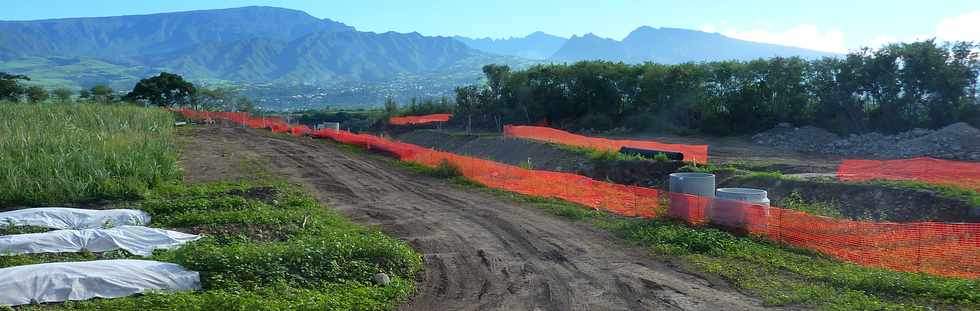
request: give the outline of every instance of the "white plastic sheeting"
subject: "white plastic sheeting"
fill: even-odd
[[[137,226],[122,226],[117,228],[101,229],[61,230],[40,233],[0,236],[0,255],[13,255],[20,254],[43,253],[78,252],[85,250],[93,252],[102,252],[122,249],[139,256],[150,256],[155,249],[172,249],[191,241],[198,240],[200,236],[173,231]]]
[[[34,226],[55,229],[84,229],[103,228],[107,223],[114,226],[133,225],[147,225],[150,221],[150,215],[140,210],[124,209],[102,210],[94,210],[54,207],[47,208],[31,208],[4,212],[0,212],[0,226]]]
[[[187,270],[177,264],[140,260],[103,260],[101,261],[52,263],[22,266],[0,269],[0,306],[5,305],[14,306],[35,303],[64,302],[70,300],[85,300],[95,298],[118,298],[151,291],[186,291],[201,289],[199,273]]]

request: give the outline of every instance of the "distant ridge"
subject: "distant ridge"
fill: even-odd
[[[539,31],[524,37],[515,37],[503,39],[496,39],[486,38],[476,39],[458,36],[454,38],[464,43],[469,47],[486,52],[495,54],[516,56],[529,59],[542,60],[550,58],[556,52],[567,42],[567,38],[552,35]]]
[[[642,26],[633,31],[621,41],[597,36],[591,33],[566,39],[538,32],[522,38],[494,39],[473,39],[461,37],[455,38],[473,48],[490,53],[536,59],[564,62],[572,62],[586,60],[601,60],[640,63],[650,61],[669,64],[688,62],[722,61],[729,60],[747,60],[780,56],[786,57],[797,56],[809,59],[835,56],[835,54],[794,47],[740,40],[713,33],[677,28],[657,28]]]
[[[484,63],[518,63],[515,57],[495,56],[470,48],[453,38],[424,36],[417,33],[379,33],[358,31],[353,27],[328,19],[319,19],[301,11],[271,7],[253,6],[238,8],[109,17],[71,18],[32,21],[0,21],[0,70],[71,80],[83,85],[100,79],[89,74],[83,81],[66,73],[79,73],[78,64],[97,64],[104,80],[126,84],[134,82],[135,75],[161,70],[168,70],[193,79],[253,83],[280,83],[322,85],[399,79],[408,76],[441,75],[468,82],[477,78]]]

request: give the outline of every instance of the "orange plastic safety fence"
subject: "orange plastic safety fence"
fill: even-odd
[[[389,124],[396,125],[417,125],[433,123],[442,122],[448,122],[452,116],[452,114],[430,114],[432,115],[415,116],[393,117],[389,118]]]
[[[934,184],[960,187],[980,191],[980,163],[954,161],[936,159],[924,157],[911,159],[882,161],[874,160],[844,160],[837,171],[837,178],[843,181],[864,181],[877,179],[896,180],[915,180]]]
[[[685,161],[706,164],[708,160],[708,145],[667,144],[654,141],[636,140],[618,140],[583,136],[552,128],[533,126],[505,126],[504,131],[505,136],[524,138],[560,144],[581,147],[618,152],[623,147],[628,147],[653,150],[682,153]]]
[[[558,198],[625,216],[655,217],[666,211],[666,216],[695,224],[709,223],[743,231],[794,246],[813,250],[847,261],[867,266],[974,279],[980,277],[980,223],[883,223],[837,219],[812,215],[799,211],[756,205],[746,202],[722,200],[677,193],[663,193],[654,189],[621,185],[598,181],[576,174],[530,170],[486,160],[452,154],[370,135],[324,129],[309,133],[314,137],[324,138],[389,154],[402,160],[435,168],[444,162],[457,166],[466,177],[489,187],[535,196]],[[251,120],[247,115],[233,114],[209,114],[216,117],[247,122]],[[665,196],[669,198],[669,206],[663,206]]]
[[[308,127],[304,125],[298,125],[300,126],[295,126],[291,127],[290,131],[293,136],[304,136],[309,134],[313,132],[313,130]]]
[[[417,152],[402,160],[433,167],[445,161],[459,167],[464,176],[485,186],[533,196],[557,198],[595,208],[626,216],[653,217],[657,216],[657,209],[660,203],[660,192],[654,189],[628,186],[594,180],[588,177],[572,174],[555,172],[530,170],[486,160],[430,150],[423,152]]]
[[[953,161],[924,157],[911,159],[882,161],[874,160],[844,160],[839,167],[837,175],[841,181],[863,181],[879,179],[888,180],[912,180],[941,185],[955,186],[980,191],[980,163]]]
[[[248,112],[221,112],[197,111],[185,108],[178,110],[169,109],[167,110],[180,112],[184,116],[190,119],[203,120],[211,120],[220,119],[234,122],[254,128],[267,128],[276,133],[290,133],[296,136],[306,135],[312,132],[310,128],[304,125],[292,126],[288,125],[282,117],[275,116],[262,118],[252,118]]]
[[[922,272],[931,274],[975,279],[980,277],[980,223],[943,223],[929,222],[907,223],[886,223],[846,220],[813,215],[799,211],[756,205],[750,203],[671,193],[671,200],[667,215],[693,223],[706,223],[740,230],[793,246],[814,250],[847,261],[866,266],[877,267],[909,272]]]

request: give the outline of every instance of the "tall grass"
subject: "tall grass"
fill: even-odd
[[[0,205],[54,203],[101,199],[109,199],[137,197],[151,187],[181,177],[176,163],[177,159],[172,115],[166,111],[130,106],[82,105],[37,105],[0,103]]]

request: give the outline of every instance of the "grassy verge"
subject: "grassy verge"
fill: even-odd
[[[953,198],[958,198],[970,201],[975,206],[980,207],[980,192],[970,189],[945,185],[938,185],[919,181],[905,180],[875,180],[867,182],[867,183],[884,186],[932,191],[936,192],[943,196]]]
[[[760,297],[768,306],[803,307],[830,310],[900,310],[953,309],[975,310],[980,307],[980,281],[950,278],[864,267],[839,261],[810,251],[782,246],[770,242],[737,235],[709,227],[694,227],[663,219],[637,219],[620,217],[560,200],[527,196],[484,187],[458,176],[448,176],[450,180],[462,186],[474,188],[539,208],[574,221],[586,222],[612,232],[626,240],[649,249],[654,255],[664,260],[674,262],[694,273],[716,275],[728,281],[741,290]],[[405,168],[436,177],[447,177],[444,170],[397,162]]]
[[[553,143],[548,143],[558,149],[580,154],[587,156],[591,159],[597,161],[626,161],[647,160],[651,160],[642,156],[631,154],[623,154],[616,151],[606,150],[601,150],[593,148],[573,146]],[[658,154],[658,158],[652,160],[665,161],[668,161],[666,155]]]
[[[296,309],[323,310],[392,310],[412,292],[414,275],[421,269],[421,258],[405,243],[388,237],[379,232],[354,225],[334,211],[320,206],[316,201],[286,184],[259,182],[239,184],[165,185],[151,191],[137,207],[151,214],[154,226],[204,234],[205,238],[173,251],[158,251],[149,259],[176,263],[201,274],[204,291],[167,294],[157,293],[133,297],[87,301],[41,306],[24,306],[20,310],[223,310],[273,310]],[[49,262],[90,260],[133,257],[122,251],[97,254],[86,253],[8,256],[0,257],[0,267]],[[376,284],[373,277],[377,273],[386,273],[392,280],[386,287]]]
[[[173,116],[164,110],[121,105],[113,106],[83,104],[79,105],[60,105],[50,104],[38,105],[2,103],[0,107],[0,160],[0,205],[74,202],[96,199],[112,199],[137,198],[154,186],[180,178],[181,174],[176,164],[176,152],[174,148]]]

